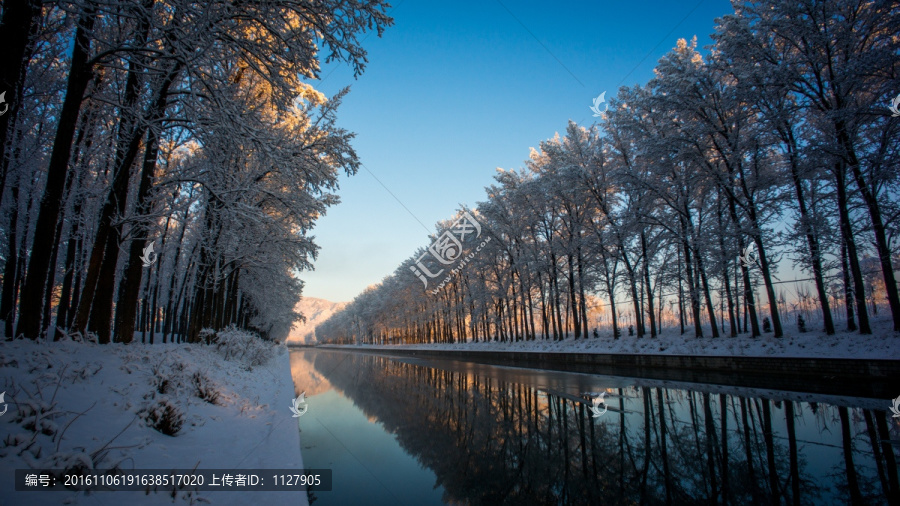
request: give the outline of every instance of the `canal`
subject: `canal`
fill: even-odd
[[[897,465],[900,425],[888,410],[891,400],[804,393],[802,385],[786,384],[782,390],[750,388],[485,365],[457,360],[436,360],[337,350],[297,349],[290,353],[296,393],[306,391],[309,409],[299,420],[304,467],[333,469],[333,490],[310,493],[316,506],[356,504],[392,505],[461,504],[481,505],[574,504],[896,504],[900,494]],[[605,402],[594,406],[589,397],[604,393]]]

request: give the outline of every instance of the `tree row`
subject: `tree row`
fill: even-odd
[[[0,225],[3,229],[1,318],[6,336],[51,337],[91,333],[101,342],[131,342],[136,329],[152,342],[156,333],[196,341],[202,329],[236,325],[275,338],[285,335],[297,315],[293,311],[302,287],[296,273],[309,267],[318,250],[307,232],[328,206],[335,204],[338,172],[355,173],[359,164],[350,143],[353,135],[335,125],[335,112],[343,93],[328,100],[305,82],[318,76],[321,58],[348,62],[359,75],[367,60],[359,39],[369,29],[380,34],[391,22],[384,2],[351,0],[246,2],[170,0],[45,2],[29,0],[4,3],[1,24],[0,86],[10,109],[0,117]]]
[[[667,315],[696,336],[784,334],[788,325],[805,332],[807,323],[832,335],[840,325],[863,334],[872,333],[872,311],[885,305],[894,331],[900,331],[900,304],[894,267],[900,263],[897,249],[900,118],[892,112],[892,99],[900,90],[899,38],[900,12],[890,2],[804,1],[790,3],[767,1],[737,3],[735,13],[717,20],[714,43],[705,54],[684,39],[658,62],[654,78],[644,85],[620,89],[597,124],[585,128],[570,122],[565,134],[540,143],[520,169],[498,171],[484,201],[439,226],[430,246],[416,252],[378,285],[371,287],[315,330],[320,342],[410,343],[581,338],[598,335],[592,313],[601,307],[614,338],[620,337],[622,313],[627,311],[636,336],[657,336]],[[785,298],[778,275],[790,266],[810,279],[811,292]],[[800,296],[815,307],[815,322],[806,322],[795,309]]]

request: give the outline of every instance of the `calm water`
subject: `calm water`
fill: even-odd
[[[786,385],[785,392],[494,366],[447,360],[429,360],[327,350],[294,350],[291,359],[296,391],[306,391],[310,410],[299,420],[304,463],[307,468],[333,468],[333,492],[315,492],[313,505],[382,504],[386,505],[467,504],[889,504],[888,496],[900,501],[897,464],[900,449],[881,440],[900,439],[900,423],[887,412],[890,400],[837,397],[801,393],[801,388]],[[607,413],[595,418],[581,392],[607,392]]]

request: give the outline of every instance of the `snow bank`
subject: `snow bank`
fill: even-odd
[[[713,356],[780,357],[793,358],[900,359],[900,333],[893,332],[891,320],[882,319],[872,323],[873,334],[862,336],[855,332],[839,331],[830,337],[821,331],[811,331],[803,333],[787,328],[782,338],[774,338],[772,333],[767,333],[755,339],[743,334],[736,338],[722,337],[713,339],[709,328],[704,329],[706,338],[693,338],[693,328],[687,329],[683,336],[677,328],[663,329],[662,334],[655,338],[647,336],[640,339],[625,335],[616,340],[608,336],[597,338],[591,336],[586,339],[542,340],[519,342],[502,342],[496,341],[443,344],[391,345],[371,345],[347,346],[351,348],[384,349],[407,349],[532,352],[553,353],[574,353]]]
[[[308,504],[305,492],[204,492],[181,490],[173,500],[171,493],[114,492],[14,492],[14,470],[31,468],[142,469],[303,469],[298,426],[289,409],[294,394],[288,350],[240,331],[221,331],[215,344],[98,345],[94,343],[69,341],[53,343],[24,340],[0,343],[0,391],[4,391],[8,412],[0,418],[0,504],[192,504],[205,501],[214,504]]]

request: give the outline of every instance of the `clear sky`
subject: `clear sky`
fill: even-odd
[[[348,66],[330,65],[323,68],[322,79],[311,83],[329,97],[347,85],[352,86],[338,113],[340,126],[358,134],[353,144],[364,166],[355,177],[341,177],[341,202],[319,220],[313,232],[321,248],[313,271],[300,274],[305,283],[304,296],[344,302],[391,274],[402,261],[427,244],[436,222],[450,218],[461,203],[472,206],[486,198],[484,188],[492,184],[496,168],[518,169],[528,157],[529,148],[565,129],[569,119],[586,126],[595,121],[589,108],[602,91],[613,97],[620,86],[646,84],[658,59],[675,46],[677,39],[697,36],[700,47],[710,45],[715,18],[733,12],[726,0],[560,2],[550,7],[547,2],[502,0],[462,1],[397,0],[389,12],[396,22],[380,39],[372,33],[363,43],[370,59],[365,73],[355,80]]]

